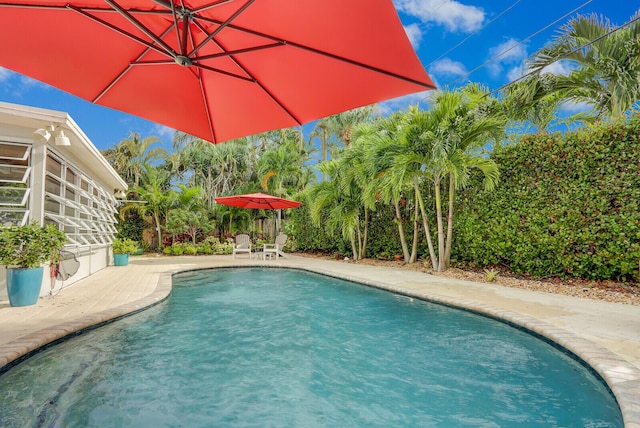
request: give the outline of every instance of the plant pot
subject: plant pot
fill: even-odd
[[[114,265],[117,266],[127,266],[128,264],[129,258],[129,254],[114,254]]]
[[[40,293],[42,283],[44,267],[38,267],[36,268],[7,268],[6,280],[9,299],[11,306],[24,306],[33,305],[37,303]]]

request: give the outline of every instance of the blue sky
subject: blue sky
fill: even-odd
[[[409,37],[424,66],[438,87],[452,87],[471,81],[481,83],[494,90],[523,74],[523,61],[543,45],[552,39],[562,25],[577,14],[587,15],[595,13],[608,17],[615,26],[625,23],[640,9],[640,0],[393,0]],[[174,133],[172,129],[126,114],[92,104],[39,82],[0,67],[0,101],[20,104],[68,112],[99,149],[112,147],[132,132],[139,132],[143,137],[158,136],[165,147],[169,148]],[[426,94],[420,93],[378,104],[381,111],[386,112],[403,109],[424,99]],[[556,71],[561,72],[562,63]]]

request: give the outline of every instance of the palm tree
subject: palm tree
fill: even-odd
[[[175,192],[167,188],[169,173],[163,170],[147,166],[146,171],[147,181],[141,186],[136,188],[137,193],[146,202],[142,207],[145,213],[151,217],[156,230],[157,240],[156,245],[156,249],[160,248],[162,244],[162,223],[166,218],[168,211],[176,199]]]
[[[329,177],[329,181],[318,183],[308,190],[308,199],[310,203],[310,211],[312,220],[316,226],[320,226],[321,222],[329,234],[334,234],[337,230],[341,230],[341,236],[351,244],[354,259],[358,260],[362,254],[356,244],[356,235],[362,236],[359,232],[362,203],[361,196],[363,189],[359,189],[354,181],[347,182],[344,176],[345,170],[339,159],[333,159],[323,163],[318,168]]]
[[[166,158],[167,154],[163,148],[157,147],[152,148],[150,147],[158,141],[158,137],[149,137],[141,139],[140,134],[132,132],[128,139],[122,140],[114,149],[110,149],[104,152],[106,158],[130,186],[137,187],[141,185],[143,176],[147,166]]]
[[[255,168],[251,152],[252,148],[246,139],[240,139],[227,142],[223,144],[214,145],[206,141],[197,139],[188,143],[182,151],[183,164],[188,168],[183,174],[189,177],[186,183],[190,186],[196,186],[202,188],[207,205],[210,209],[214,206],[216,197],[232,193],[236,188],[245,186],[252,176]]]
[[[346,148],[350,143],[353,129],[357,124],[365,122],[371,119],[373,115],[375,107],[374,104],[340,113],[327,118],[328,125],[331,130]]]
[[[428,114],[431,118],[430,125],[427,129],[418,129],[421,138],[431,149],[431,160],[427,165],[426,172],[433,185],[438,233],[438,272],[448,268],[452,243],[455,189],[466,186],[473,167],[483,172],[485,189],[490,190],[497,184],[499,177],[498,165],[479,150],[489,141],[497,141],[503,136],[507,120],[497,100],[487,97],[489,91],[475,84],[470,84],[454,91],[445,91],[437,93]],[[448,187],[448,208],[446,242],[445,242],[441,190]]]
[[[257,173],[262,189],[269,193],[283,197],[289,197],[301,190],[305,187],[309,180],[311,173],[309,169],[306,165],[308,158],[305,151],[299,152],[298,134],[293,134],[282,134],[283,139],[279,145],[268,149],[261,154],[257,162]],[[275,223],[276,230],[280,229],[282,218],[282,210],[276,210]]]
[[[380,119],[370,123],[361,124],[355,128],[355,136],[353,146],[365,145],[365,158],[363,165],[366,169],[366,174],[361,174],[365,181],[360,184],[364,187],[365,208],[369,207],[373,209],[378,201],[386,203],[393,203],[397,227],[404,258],[407,263],[412,263],[416,260],[419,228],[414,226],[414,237],[411,251],[409,251],[404,230],[404,222],[401,210],[401,201],[406,200],[406,196],[412,193],[412,182],[409,174],[399,174],[395,167],[401,164],[398,158],[405,150],[406,145],[401,136],[406,126],[407,114],[397,113],[388,118]]]
[[[640,21],[636,20],[623,28],[616,27],[606,18],[593,14],[589,16],[578,15],[561,28],[561,33],[549,44],[535,54],[529,65],[529,69],[536,73],[542,73],[545,68],[559,60],[568,62],[576,67],[568,76],[557,75],[554,89],[573,101],[587,103],[593,106],[597,117],[601,119],[608,117],[616,118],[624,116],[640,98]]]
[[[320,162],[326,161],[329,157],[331,129],[330,123],[328,118],[324,118],[316,123],[310,135],[310,139],[316,138],[320,138]],[[326,181],[326,177],[323,172],[322,177],[322,181]]]
[[[504,103],[509,118],[519,122],[529,128],[534,128],[537,134],[547,134],[552,124],[569,123],[587,119],[581,112],[568,118],[558,118],[558,111],[566,102],[564,95],[554,90],[554,86],[556,82],[556,77],[548,73],[539,75],[535,74],[511,85],[506,88]]]
[[[382,189],[387,189],[382,195],[392,192],[398,224],[401,225],[399,200],[403,195],[407,195],[412,190],[416,202],[415,207],[421,217],[433,270],[437,269],[438,262],[431,235],[431,230],[422,190],[422,182],[428,178],[428,168],[432,160],[431,144],[426,140],[429,130],[438,127],[437,118],[427,112],[421,111],[414,107],[396,118],[395,123],[385,134],[392,136],[379,149],[382,165],[386,165]],[[417,234],[418,228],[416,223],[414,227],[414,244],[410,255],[404,243],[403,248],[405,260],[411,262],[415,261],[416,257]]]

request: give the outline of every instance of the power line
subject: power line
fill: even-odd
[[[432,11],[431,12],[431,13],[435,13],[436,12],[447,3],[450,1],[448,0],[444,0],[437,8]]]
[[[495,17],[484,25],[479,29],[469,35],[457,44],[445,52],[435,59],[430,62],[427,66],[427,69],[431,65],[445,56],[463,44],[473,36],[477,34],[483,30],[502,16],[507,12],[518,4],[522,0],[517,0],[511,5],[505,9]]]
[[[547,25],[520,41],[516,43],[511,46],[472,70],[468,73],[460,77],[449,83],[451,85],[458,82],[458,81],[467,79],[471,75],[482,68],[493,62],[516,47],[536,36],[570,15],[579,10],[594,0],[587,0],[586,2]]]
[[[548,64],[550,65],[562,59],[567,57],[580,50],[585,48],[598,41],[601,40],[639,20],[640,20],[640,13],[635,18],[631,19],[623,24],[612,29],[606,33],[599,36],[593,39],[554,59],[554,61]],[[485,96],[489,96],[496,92],[500,91],[536,73],[538,71],[531,71],[508,83],[492,91]]]

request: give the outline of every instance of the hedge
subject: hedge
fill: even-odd
[[[500,186],[492,192],[463,191],[459,193],[454,226],[455,233],[452,259],[479,266],[502,265],[514,272],[540,277],[574,277],[598,280],[638,280],[640,253],[640,117],[636,116],[625,123],[608,123],[564,134],[525,136],[519,143],[495,149],[492,157],[501,167]]]

